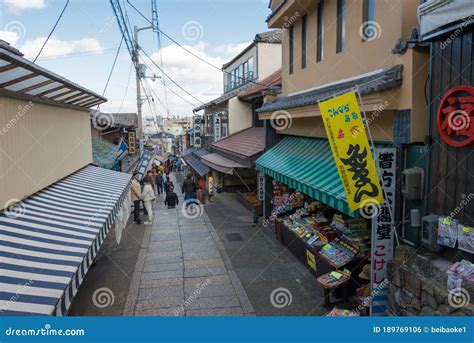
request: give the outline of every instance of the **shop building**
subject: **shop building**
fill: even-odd
[[[201,134],[203,147],[231,134],[256,126],[263,126],[254,112],[255,108],[252,103],[240,100],[238,95],[241,91],[258,83],[268,77],[281,67],[281,40],[277,30],[257,34],[251,44],[230,61],[223,65],[223,95],[192,110],[196,116],[202,116],[202,130]]]
[[[407,0],[391,3],[375,1],[270,1],[271,13],[267,20],[268,26],[282,33],[282,92],[275,100],[270,98],[256,111],[265,123],[265,152],[256,162],[257,170],[265,174],[264,225],[275,227],[276,237],[292,251],[315,275],[327,294],[328,304],[333,290],[338,297],[355,294],[357,313],[369,313],[364,299],[368,285],[379,267],[378,281],[380,292],[374,302],[378,307],[372,310],[374,314],[386,314],[386,263],[381,267],[373,257],[372,226],[380,222],[381,217],[351,211],[331,150],[318,103],[354,90],[359,96],[359,107],[366,117],[366,124],[370,129],[379,163],[384,157],[389,157],[390,193],[394,218],[389,217],[386,260],[392,259],[393,249],[390,225],[395,224],[401,231],[406,219],[400,179],[402,171],[411,167],[406,161],[411,161],[411,151],[423,149],[425,137],[428,131],[424,87],[428,75],[429,55],[427,47],[417,42],[417,3]]]
[[[474,249],[474,189],[472,174],[474,159],[472,144],[474,137],[474,68],[473,63],[474,9],[470,1],[423,1],[418,9],[421,41],[430,45],[430,63],[427,93],[430,102],[427,108],[429,128],[424,153],[420,154],[418,166],[424,171],[425,183],[423,198],[411,201],[411,209],[414,213],[403,233],[405,244],[397,247],[391,269],[389,295],[390,312],[396,315],[474,315],[474,282],[468,273],[473,273]]]
[[[0,289],[0,315],[65,315],[73,299],[109,230],[114,226],[119,240],[130,210],[130,175],[92,166],[92,153],[90,119],[90,108],[106,101],[103,97],[25,59],[21,52],[0,40],[0,143],[1,149],[0,168],[2,172],[0,179],[0,222],[2,254]]]

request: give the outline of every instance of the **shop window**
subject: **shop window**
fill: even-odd
[[[337,0],[337,51],[335,52],[339,53],[345,50],[346,48],[346,33],[345,29],[346,23],[346,1],[344,0]]]
[[[363,5],[363,13],[362,24],[364,28],[363,33],[362,41],[366,41],[370,40],[377,34],[377,30],[374,26],[375,14],[375,0],[364,0]]]
[[[291,26],[289,30],[289,74],[293,74],[294,68],[294,26]]]
[[[323,57],[324,36],[324,32],[323,25],[324,24],[323,17],[324,0],[320,0],[320,1],[317,6],[317,42],[316,44],[317,48],[316,61],[318,62],[322,61]]]
[[[306,68],[307,58],[307,17],[306,15],[302,17],[302,21],[301,32],[302,33],[301,40],[301,59],[302,57],[301,64],[301,68],[304,69]]]

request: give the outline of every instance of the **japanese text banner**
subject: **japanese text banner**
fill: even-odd
[[[349,92],[319,104],[320,110],[337,168],[344,187],[349,206],[352,211],[356,211],[360,208],[373,204],[380,204],[384,200],[371,151],[355,93]]]

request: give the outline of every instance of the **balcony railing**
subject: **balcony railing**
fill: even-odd
[[[253,71],[249,71],[243,76],[237,77],[237,80],[230,82],[229,82],[225,85],[224,86],[224,93],[227,93],[242,86],[252,82],[254,81],[254,75]]]

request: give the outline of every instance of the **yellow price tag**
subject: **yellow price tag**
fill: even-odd
[[[463,230],[463,232],[468,233],[470,232],[470,228],[466,227],[464,227]]]
[[[443,223],[446,225],[451,225],[451,219],[447,217],[448,218],[445,218]]]

